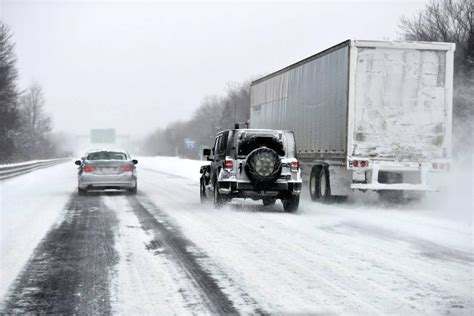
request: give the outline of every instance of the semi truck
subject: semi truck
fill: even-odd
[[[432,181],[436,174],[449,171],[451,163],[452,99],[453,89],[453,56],[455,48],[454,43],[393,41],[348,40],[252,82],[251,87],[251,101],[250,128],[293,130],[295,134],[297,153],[312,199],[326,202],[345,198],[354,190],[374,190],[387,199],[401,199],[405,192],[438,190]]]

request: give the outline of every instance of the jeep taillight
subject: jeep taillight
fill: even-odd
[[[232,170],[233,166],[233,160],[225,160],[224,164],[224,168],[228,171]]]
[[[291,161],[290,167],[290,171],[296,173],[298,170],[300,166],[299,162],[297,161],[293,161],[292,163]]]

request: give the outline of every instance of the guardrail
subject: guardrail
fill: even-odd
[[[11,178],[17,176],[39,169],[48,167],[71,160],[71,158],[58,158],[60,159],[39,160],[9,165],[0,165],[0,180]]]

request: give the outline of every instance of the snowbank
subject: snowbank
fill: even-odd
[[[0,299],[4,298],[7,290],[28,260],[33,251],[54,223],[59,223],[61,213],[76,185],[76,176],[77,168],[71,164],[61,164],[56,166],[40,170],[7,180],[0,181],[0,286]]]

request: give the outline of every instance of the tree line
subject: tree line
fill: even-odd
[[[4,23],[0,22],[0,164],[5,163],[19,162],[28,160],[52,158],[58,156],[51,133],[52,125],[51,117],[44,111],[45,99],[41,85],[36,82],[33,83],[24,90],[20,90],[17,82],[18,78],[17,63],[14,44],[12,40],[12,35],[9,29]]]
[[[236,123],[244,123],[248,122],[250,115],[250,81],[239,84],[238,83],[228,84],[227,90],[223,96],[209,96],[205,98],[189,120],[185,121],[178,121],[171,124],[164,128],[158,128],[146,138],[141,147],[143,154],[150,155],[154,155],[177,156],[189,158],[199,158],[199,146],[211,146],[217,132],[226,129],[233,128]],[[187,148],[185,141],[187,138],[195,142],[194,148]]]
[[[454,77],[453,113],[454,149],[464,149],[472,144],[472,133],[474,86],[474,41],[473,18],[473,0],[431,0],[421,12],[411,18],[403,17],[399,20],[403,39],[408,40],[438,42],[451,42],[456,43]],[[233,127],[235,122],[245,122],[249,120],[250,110],[249,81],[244,83],[230,85],[224,97],[211,96],[205,98],[190,120],[174,122],[165,128],[160,128],[156,130],[146,138],[142,145],[142,153],[150,155],[175,155],[194,158],[198,156],[199,145],[212,145],[216,132]],[[186,138],[194,140],[198,146],[191,150],[186,148],[185,143]]]
[[[473,0],[431,0],[422,11],[411,17],[401,17],[399,27],[405,40],[456,42],[454,78],[453,118],[454,149],[472,147],[472,132],[474,88],[474,57]],[[20,90],[17,83],[18,75],[16,64],[16,57],[10,31],[6,25],[0,22],[0,163],[46,158],[58,156],[56,146],[58,139],[51,134],[52,123],[50,118],[44,111],[45,100],[41,86],[37,83],[32,84],[24,90]],[[145,138],[141,146],[143,155],[176,155],[192,158],[198,157],[200,145],[211,145],[215,135],[218,131],[234,127],[235,122],[248,122],[250,114],[250,95],[249,91],[250,81],[229,84],[223,96],[212,95],[205,98],[189,120],[173,122],[164,128],[159,128]],[[195,141],[196,146],[190,150],[185,144],[186,138]]]

